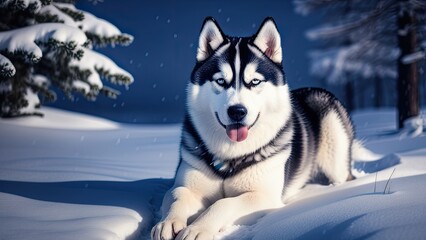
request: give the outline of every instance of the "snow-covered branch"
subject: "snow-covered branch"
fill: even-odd
[[[85,70],[90,70],[91,73],[87,80],[89,84],[95,86],[100,90],[103,86],[103,85],[100,77],[104,77],[114,84],[120,84],[128,85],[133,82],[133,76],[129,73],[123,69],[119,67],[110,59],[104,55],[89,49],[84,49],[84,54],[80,61],[76,59],[70,62],[70,66],[74,66],[80,69]]]
[[[407,55],[403,56],[401,60],[403,64],[411,64],[415,62],[419,61],[426,58],[425,57],[426,55],[424,51],[420,51]]]
[[[12,10],[17,10],[19,11],[28,10],[31,12],[36,12],[40,9],[42,5],[42,1],[38,0],[0,0],[0,7],[2,8],[6,8]]]
[[[86,33],[88,37],[95,45],[104,46],[109,44],[112,45],[118,44],[126,46],[132,43],[133,39],[132,35],[122,33],[117,27],[105,20],[97,17],[90,13],[80,10],[76,9],[74,5],[70,4],[60,3],[53,4],[63,10],[67,9],[74,12],[78,11],[85,17],[79,21],[76,21],[75,24]]]
[[[26,27],[4,32],[0,32],[0,51],[14,54],[15,53],[22,53],[26,55],[28,60],[35,63],[39,61],[43,55],[42,50],[35,42],[48,43],[53,41],[61,45],[65,45],[71,48],[70,51],[78,51],[77,46],[85,43],[87,39],[85,34],[80,29],[56,23],[46,23]]]
[[[1,54],[0,55],[0,79],[2,78],[6,78],[11,77],[16,74],[16,70],[11,61],[7,58]]]
[[[351,20],[347,22],[342,22],[341,24],[324,26],[319,28],[308,31],[306,35],[309,39],[313,40],[328,39],[341,36],[349,33],[357,29],[373,22],[378,19],[381,15],[385,13],[395,6],[395,0],[390,0],[381,5],[377,6],[374,10],[367,14],[360,15],[359,19]]]
[[[334,84],[348,81],[347,76],[348,74],[357,75],[367,79],[376,76],[394,78],[398,75],[392,63],[398,58],[399,54],[398,50],[381,44],[376,42],[366,41],[362,41],[349,46],[313,51],[310,55],[312,60],[311,73],[315,76],[326,79],[330,83]]]
[[[48,6],[43,6],[38,13],[39,14],[48,14],[52,15],[57,16],[58,20],[69,26],[73,27],[78,28],[78,26],[72,17],[65,13],[59,9],[54,5],[46,5]]]

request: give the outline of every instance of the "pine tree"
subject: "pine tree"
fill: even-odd
[[[320,12],[324,13],[325,24],[307,33],[308,37],[313,40],[321,40],[324,44],[321,49],[316,51],[312,54],[313,70],[314,75],[318,75],[327,78],[331,82],[344,81],[361,78],[367,79],[386,78],[397,79],[398,104],[398,127],[402,128],[405,120],[419,115],[418,78],[419,70],[415,63],[425,57],[426,40],[426,2],[419,0],[373,0],[369,1],[355,0],[342,1],[338,0],[295,0],[296,12],[306,15],[315,12]],[[349,74],[353,78],[346,78]]]
[[[122,33],[112,24],[89,13],[75,8],[73,0],[0,0],[0,91],[1,117],[14,117],[28,115],[42,115],[35,110],[43,103],[39,100],[52,101],[56,100],[56,93],[51,89],[53,85],[60,89],[70,100],[74,100],[74,93],[80,93],[90,100],[95,100],[100,92],[111,98],[116,98],[120,92],[103,84],[106,80],[113,84],[123,85],[127,86],[133,82],[133,76],[119,67],[107,57],[93,50],[94,47],[102,47],[115,44],[127,46],[133,41],[133,37]]]

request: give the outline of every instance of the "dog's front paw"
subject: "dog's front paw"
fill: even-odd
[[[179,232],[186,227],[186,222],[177,219],[174,219],[170,220],[165,220],[158,223],[158,224],[154,226],[151,232],[151,239],[156,240],[173,240],[177,236]]]
[[[208,229],[197,226],[191,225],[189,226],[180,232],[176,238],[176,240],[196,240],[194,239],[201,240],[213,240],[214,238],[214,232],[213,232]]]

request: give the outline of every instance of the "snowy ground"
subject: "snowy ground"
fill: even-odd
[[[46,108],[44,119],[30,117],[17,120],[0,120],[0,153],[0,239],[123,239],[127,237],[134,239],[146,239],[156,211],[161,203],[162,196],[171,184],[178,158],[179,125],[163,126],[138,126],[122,125],[102,119]],[[311,239],[355,239],[364,238],[387,239],[424,239],[426,231],[426,137],[424,133],[415,138],[400,135],[393,130],[395,115],[391,110],[357,112],[353,118],[357,126],[358,137],[365,142],[366,147],[383,156],[381,160],[354,164],[354,172],[359,176],[356,180],[337,186],[308,186],[283,209],[270,213],[251,226],[231,226],[216,237],[227,239],[292,239],[296,238]]]

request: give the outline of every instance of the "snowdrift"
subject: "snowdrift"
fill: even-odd
[[[46,118],[30,117],[14,120],[0,120],[0,128],[3,136],[0,141],[0,239],[148,239],[150,229],[157,219],[157,214],[165,191],[171,186],[175,169],[178,163],[178,153],[180,125],[150,125],[136,126],[124,125],[85,115],[47,108],[43,110]],[[354,162],[353,171],[358,178],[353,181],[336,186],[309,185],[286,206],[259,219],[252,225],[236,225],[230,226],[217,235],[215,239],[354,239],[363,238],[386,239],[420,239],[426,237],[426,187],[426,135],[422,133],[414,138],[395,132],[395,113],[390,110],[356,112],[353,117],[359,138],[367,148],[375,153],[375,158]]]

